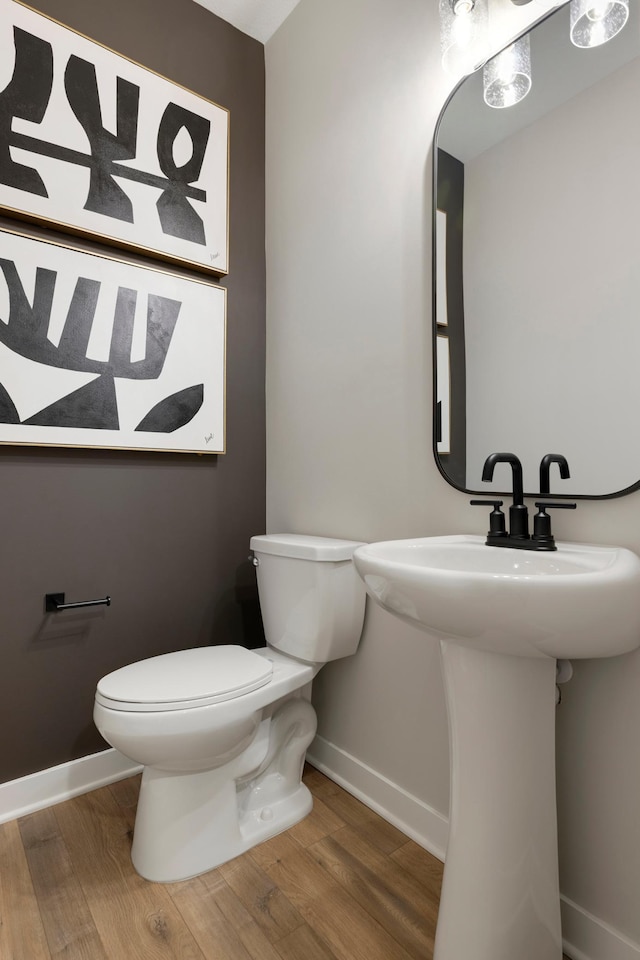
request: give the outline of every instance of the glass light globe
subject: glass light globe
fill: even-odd
[[[494,108],[505,108],[516,104],[526,96],[531,88],[530,40],[527,34],[508,47],[486,64],[483,70],[483,88],[485,104]]]
[[[486,57],[488,49],[488,9],[487,0],[439,0],[442,65],[447,73],[458,78],[473,72]]]
[[[571,40],[575,46],[586,48],[597,46],[606,42],[614,37],[626,24],[629,14],[629,0],[571,0],[570,9],[570,34]]]

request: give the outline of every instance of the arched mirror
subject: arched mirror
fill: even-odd
[[[572,477],[563,481],[552,467],[552,495],[595,498],[616,496],[640,487],[640,180],[640,125],[637,106],[640,93],[640,19],[633,3],[628,23],[610,42],[586,50],[570,43],[568,6],[562,7],[530,30],[532,88],[526,97],[510,108],[496,109],[484,104],[482,69],[462,81],[443,109],[436,132],[434,188],[434,351],[436,371],[435,453],[442,473],[457,488],[485,495],[508,489],[510,470],[497,469],[493,484],[481,483],[482,466],[489,452],[510,451],[521,457],[527,493],[537,494],[539,462],[547,452],[565,455]]]

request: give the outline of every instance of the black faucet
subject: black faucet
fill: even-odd
[[[533,535],[529,536],[528,523],[528,510],[524,503],[523,474],[521,462],[518,457],[511,453],[498,452],[488,455],[483,468],[482,481],[491,482],[496,464],[503,462],[510,464],[513,476],[513,502],[509,509],[509,532],[506,531],[504,515],[500,509],[503,501],[483,500],[470,500],[472,505],[490,504],[494,508],[490,516],[490,527],[486,541],[487,546],[500,546],[520,549],[553,551],[557,549],[551,531],[550,517],[545,512],[550,508],[576,509],[576,503],[553,503],[548,501],[536,502],[538,512],[534,518]],[[562,455],[548,454],[543,458],[540,466],[541,496],[549,494],[549,470],[551,463],[558,463],[561,477],[565,479],[570,475],[566,459]]]
[[[528,510],[524,503],[523,480],[523,471],[521,462],[517,456],[512,453],[499,452],[490,454],[485,461],[482,474],[482,481],[491,482],[496,464],[503,462],[510,464],[513,476],[513,501],[509,509],[509,539],[529,539],[528,524]]]
[[[566,459],[563,455],[548,453],[542,459],[540,465],[540,495],[545,496],[550,494],[550,467],[553,462],[558,464],[561,479],[566,479],[570,477],[569,467]]]

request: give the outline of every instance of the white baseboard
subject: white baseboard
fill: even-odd
[[[19,779],[0,784],[0,824],[58,803],[137,773],[143,768],[113,749],[107,750],[40,771]]]
[[[561,905],[564,952],[573,960],[640,960],[640,945],[631,941],[627,937],[564,896],[561,896]]]
[[[448,833],[448,819],[431,807],[324,738],[317,735],[306,754],[310,763],[333,780],[439,859],[444,862]]]
[[[340,748],[317,735],[306,754],[310,763],[387,820],[439,859],[444,862],[448,832],[448,818],[444,816]],[[562,895],[561,903],[564,953],[573,960],[640,960],[640,946]]]

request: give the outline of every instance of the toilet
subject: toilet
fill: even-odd
[[[170,883],[204,873],[292,826],[310,812],[313,798],[301,780],[306,750],[316,733],[316,716],[309,699],[310,684],[324,663],[355,653],[362,631],[366,592],[350,558],[360,542],[293,534],[253,536],[251,542],[267,646],[254,651],[233,644],[182,650],[130,664],[103,677],[97,685],[93,721],[108,744],[144,766],[132,846],[132,864],[145,879]]]

